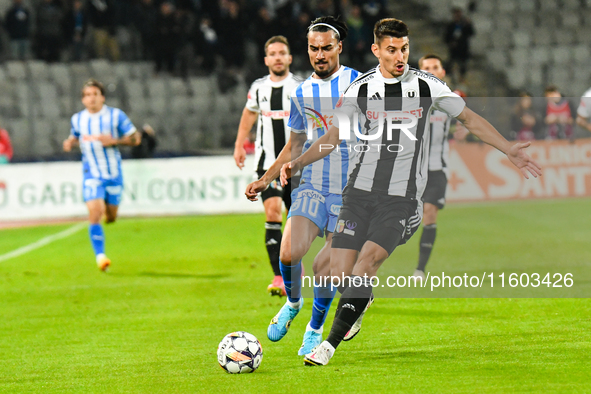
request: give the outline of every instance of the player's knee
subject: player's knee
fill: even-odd
[[[302,245],[292,243],[290,248],[282,248],[280,254],[280,258],[283,263],[290,266],[292,262],[296,263],[304,257],[305,251]]]
[[[428,225],[436,223],[437,216],[438,210],[436,206],[431,204],[426,204],[424,208],[423,219],[423,221],[424,225]]]

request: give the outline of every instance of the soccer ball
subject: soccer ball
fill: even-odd
[[[231,374],[246,373],[254,372],[261,364],[263,353],[262,347],[257,338],[253,335],[243,331],[236,331],[225,336],[218,346],[217,355],[218,361],[221,367]]]

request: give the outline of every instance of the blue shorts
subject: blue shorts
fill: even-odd
[[[313,222],[319,229],[319,236],[322,237],[325,232],[334,232],[337,220],[342,204],[342,195],[338,194],[326,193],[319,192],[311,184],[302,184],[297,189],[293,190],[291,195],[292,199],[292,203],[291,208],[288,214],[288,218],[295,216],[302,216],[307,218]]]
[[[119,206],[121,200],[123,189],[123,181],[121,176],[119,178],[111,180],[107,180],[92,178],[85,178],[83,181],[83,197],[85,202],[92,200],[99,199],[104,200],[106,204]]]

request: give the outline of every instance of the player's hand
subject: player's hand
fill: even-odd
[[[261,180],[258,180],[253,182],[248,185],[245,192],[245,196],[251,201],[257,201],[258,199],[257,197],[260,192],[262,192],[267,189],[268,185],[267,183]]]
[[[453,134],[455,140],[460,141],[465,141],[469,133],[468,129],[459,122],[456,125],[456,130]]]
[[[63,143],[63,151],[66,152],[70,152],[72,148],[72,140],[68,138],[69,139],[64,140]]]
[[[239,169],[242,169],[245,165],[246,154],[246,150],[242,147],[235,147],[234,154],[234,159],[236,164]]]
[[[298,161],[294,159],[294,161],[287,163],[282,166],[280,174],[280,178],[281,186],[285,187],[287,184],[289,179],[300,170],[300,166]]]
[[[525,153],[524,149],[530,146],[532,142],[528,142],[524,143],[517,143],[512,146],[508,151],[507,156],[512,163],[519,169],[526,179],[529,179],[528,172],[536,178],[542,175],[541,167],[530,156]]]
[[[104,147],[113,146],[118,144],[118,140],[114,138],[109,134],[102,134],[97,136],[96,137],[95,135],[94,140],[101,142],[101,143]]]

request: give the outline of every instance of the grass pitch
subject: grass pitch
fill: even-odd
[[[155,393],[236,392],[240,393],[355,392],[459,392],[468,393],[547,392],[591,392],[591,303],[588,299],[516,298],[480,299],[475,298],[419,299],[379,298],[364,319],[363,329],[356,339],[342,345],[328,367],[305,367],[297,353],[312,306],[309,298],[285,339],[273,344],[266,337],[266,325],[285,301],[267,296],[264,290],[272,277],[264,246],[263,216],[257,215],[144,219],[124,219],[106,228],[107,252],[113,261],[111,273],[103,274],[96,269],[87,234],[84,230],[19,257],[0,262],[0,393]],[[449,207],[440,213],[437,242],[428,268],[433,272],[525,272],[546,271],[575,272],[575,286],[590,286],[585,276],[591,264],[590,200],[566,200]],[[260,370],[248,375],[227,375],[217,364],[215,353],[222,336],[240,329],[256,335],[263,345],[264,357]],[[61,225],[0,231],[0,255],[71,226]],[[409,244],[396,250],[382,270],[389,275],[410,274],[415,268],[420,233]],[[327,322],[325,336],[332,320],[334,307]]]

